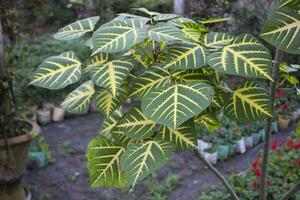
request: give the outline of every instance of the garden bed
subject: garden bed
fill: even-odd
[[[57,124],[51,124],[43,128],[42,135],[46,138],[46,142],[50,145],[55,162],[45,168],[41,169],[37,166],[33,164],[29,164],[29,171],[25,178],[25,183],[29,188],[33,195],[34,199],[56,199],[77,200],[90,199],[88,200],[99,199],[107,200],[114,199],[162,199],[170,199],[174,200],[181,199],[196,199],[206,186],[218,186],[220,184],[213,174],[204,169],[203,165],[193,154],[193,152],[188,151],[178,154],[173,154],[172,159],[167,165],[154,175],[154,179],[150,177],[137,186],[134,192],[130,193],[126,190],[122,191],[117,189],[107,188],[103,188],[90,189],[89,187],[85,153],[88,141],[97,134],[98,127],[103,118],[98,114],[91,114],[86,116],[82,117],[68,119],[61,123]],[[237,155],[225,162],[220,162],[215,166],[227,175],[237,172],[243,171],[249,167],[251,162],[255,159],[263,144],[259,144],[242,155]],[[286,132],[274,135],[280,141],[284,140],[287,136]],[[185,191],[189,191],[188,195]]]

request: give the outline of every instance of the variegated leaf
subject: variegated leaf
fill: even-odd
[[[282,3],[282,7],[273,11],[269,17],[267,21],[261,34],[261,37],[268,42],[278,48],[289,53],[300,54],[300,11],[299,13],[300,8],[296,9],[297,8],[292,8],[285,6]]]
[[[150,68],[149,69],[134,80],[132,92],[131,91],[130,97],[142,97],[146,95],[149,91],[151,89],[166,85],[167,84],[170,82],[171,78],[171,76],[169,72],[159,67],[154,66]]]
[[[90,177],[90,185],[92,188],[97,186],[124,187],[126,184],[126,178],[121,168],[120,161],[120,156],[124,153],[125,149],[121,146],[116,145],[111,141],[107,138],[102,136],[98,136],[90,141],[87,149],[88,169]]]
[[[165,125],[175,130],[182,124],[189,119],[199,114],[206,108],[210,105],[212,99],[214,94],[213,88],[209,85],[205,83],[176,83],[172,85],[167,85],[164,87],[160,87],[150,90],[142,99],[141,103],[143,112],[146,116],[148,118],[160,124]]]
[[[186,23],[182,23],[182,27],[181,29],[185,34],[185,35],[187,38],[195,41],[198,42],[200,41],[200,37],[208,31],[208,29],[204,26],[196,23],[188,22],[184,22]]]
[[[130,70],[132,69],[134,65],[134,61],[132,58],[125,56],[125,57],[107,62],[104,64],[100,66],[94,67],[90,72],[90,76],[93,81],[97,86],[106,88],[112,95],[115,98],[118,94],[120,87],[124,82],[128,75]]]
[[[124,113],[123,112],[121,107],[119,108],[112,113],[108,118],[104,119],[104,121],[103,122],[99,133],[100,135],[109,136],[109,135],[111,132],[111,131],[115,126],[119,120],[120,120]]]
[[[132,10],[134,10],[142,12],[150,16],[154,16],[160,14],[160,13],[152,11],[150,11],[147,9],[143,7],[139,8],[132,8]]]
[[[166,61],[162,64],[165,69],[176,69],[181,70],[192,69],[196,69],[202,67],[206,64],[206,58],[208,55],[208,51],[203,47],[197,44],[187,43],[177,43],[173,45],[172,45],[167,48],[167,57]]]
[[[138,140],[148,138],[152,136],[153,134],[153,129],[156,124],[154,121],[147,119],[147,118],[138,107],[134,107],[127,113],[123,116],[121,120],[117,123],[116,128],[117,128],[123,132],[127,137]]]
[[[121,157],[121,165],[125,172],[128,178],[128,183],[134,187],[139,179],[141,180],[153,172],[161,167],[170,157],[173,146],[168,143],[154,140],[150,140],[143,143],[135,144],[130,144],[127,148],[124,153]]]
[[[177,81],[182,82],[188,83],[191,82],[209,82],[209,78],[208,76],[204,74],[203,70],[202,69],[204,68],[199,68],[201,69],[187,70],[178,71],[172,74],[172,75]]]
[[[157,137],[163,141],[169,142],[174,144],[178,150],[184,150],[192,148],[196,148],[196,137],[195,126],[193,120],[188,120],[188,121],[184,123],[175,130],[172,129],[166,126],[163,126],[161,130],[157,133]]]
[[[86,112],[89,108],[90,103],[92,96],[94,93],[94,85],[92,81],[87,81],[85,82],[73,91],[68,95],[67,95],[66,99],[62,102],[61,106],[66,110],[69,112],[74,113],[82,113]]]
[[[93,49],[93,55],[99,52],[113,53],[117,52],[126,51],[134,45],[144,40],[147,35],[145,31],[147,30],[145,25],[147,21],[145,19],[137,18],[131,18],[120,21],[112,21],[106,24],[102,25],[99,29],[95,31],[92,37]]]
[[[206,34],[204,38],[204,43],[208,48],[217,49],[218,49],[231,43],[234,39],[235,38],[231,35],[227,33],[213,32],[209,32],[211,33]]]
[[[179,15],[173,14],[158,14],[154,16],[153,19],[153,20],[158,22],[161,21],[165,21],[180,17]]]
[[[180,41],[185,39],[185,35],[184,34],[179,28],[165,24],[165,25],[160,26],[152,28],[154,29],[149,30],[149,32],[148,34],[150,39],[159,42],[167,42],[179,40]]]
[[[118,93],[117,97],[113,97],[111,93],[104,89],[98,89],[95,94],[94,97],[94,101],[97,108],[103,115],[107,118],[116,110],[120,107],[122,103],[125,99],[127,95],[127,90],[121,87],[119,89],[119,95]]]
[[[55,39],[62,40],[71,40],[79,37],[83,35],[88,32],[90,32],[94,30],[96,24],[100,18],[101,17],[95,16],[97,17],[91,17],[77,21],[66,26],[58,30],[56,34],[54,36]]]
[[[101,66],[102,65],[109,60],[109,54],[107,53],[99,53],[93,56],[92,57],[90,61],[88,62],[86,66],[87,66],[84,70],[84,72],[89,72],[92,68]]]
[[[74,52],[70,51],[69,52],[65,52],[59,55],[50,57],[45,60],[39,67],[36,72],[33,79],[30,84],[37,86],[54,90],[55,89],[60,89],[65,87],[80,80],[81,76],[81,64],[79,60],[76,56]]]
[[[267,93],[265,89],[254,82],[246,82],[243,86],[234,91],[227,104],[224,111],[226,115],[232,119],[240,121],[253,121],[261,119],[268,117],[272,117],[272,114],[270,110],[271,105],[270,104],[270,98]]]
[[[271,74],[272,70],[272,60],[271,55],[268,49],[261,44],[258,39],[248,34],[242,34],[236,38],[232,44],[228,45],[214,53],[211,54],[208,59],[208,64],[219,73],[243,76],[245,77],[260,78],[272,80]]]
[[[195,123],[196,123],[202,126],[203,127],[204,127],[209,131],[213,131],[219,128],[221,124],[215,116],[211,114],[205,114],[201,115],[195,118]]]

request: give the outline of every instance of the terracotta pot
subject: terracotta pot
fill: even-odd
[[[280,130],[284,130],[288,128],[290,120],[291,119],[287,116],[282,115],[278,115],[278,125]]]
[[[5,141],[6,140],[2,139],[0,141],[0,198],[11,200],[25,200],[27,195],[21,183],[21,179],[25,169],[28,156],[28,152],[30,147],[31,139],[31,135],[35,134],[40,131],[39,127],[36,123],[28,122],[26,120],[25,124],[26,123],[31,125],[31,130],[29,133],[25,133],[19,136],[14,137],[7,140],[8,148]]]
[[[64,120],[65,112],[66,111],[62,108],[60,107],[54,107],[52,113],[52,121],[55,122],[60,122]]]

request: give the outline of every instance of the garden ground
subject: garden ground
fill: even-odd
[[[129,192],[129,189],[123,190],[108,188],[101,188],[89,189],[85,152],[88,142],[96,135],[103,118],[98,114],[91,114],[86,116],[68,119],[61,123],[53,123],[43,128],[42,134],[51,148],[55,162],[43,169],[39,169],[33,165],[29,165],[25,178],[25,183],[31,191],[35,200],[51,200],[55,199],[74,200],[99,200],[128,199],[133,200],[138,199],[161,200],[165,199],[180,200],[197,199],[202,190],[207,186],[219,186],[219,182],[213,174],[204,168],[201,162],[189,151],[173,155],[171,161],[157,173],[142,182],[135,188],[133,192]],[[227,175],[241,172],[249,167],[250,163],[254,160],[262,147],[262,143],[248,151],[242,155],[237,155],[227,161],[218,163],[217,168]],[[282,132],[274,136],[280,141],[284,140],[288,134]]]

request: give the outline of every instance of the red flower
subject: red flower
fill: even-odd
[[[258,188],[258,184],[255,182],[253,182],[252,185],[252,189],[257,190]]]
[[[280,98],[285,96],[285,92],[283,90],[279,90],[277,91],[276,92],[276,98]]]
[[[273,183],[272,182],[272,180],[268,180],[268,184],[270,187]]]
[[[273,151],[275,151],[278,147],[278,140],[276,139],[274,139],[271,145],[272,152]]]
[[[288,186],[284,186],[283,188],[286,192],[287,190],[288,192],[289,188]]]
[[[299,150],[300,148],[300,141],[299,139],[298,144],[297,142],[294,146],[295,150]]]
[[[256,170],[255,172],[255,176],[258,177],[262,176],[261,175],[261,171],[260,170]]]
[[[251,168],[255,171],[259,169],[260,160],[261,159],[257,156],[255,161],[251,164]]]
[[[289,106],[288,103],[286,103],[282,105],[282,109],[284,110],[288,110]]]
[[[295,166],[300,168],[300,160],[294,160],[293,163]]]
[[[288,150],[293,150],[295,145],[294,140],[293,138],[289,138],[287,142],[287,146]]]

